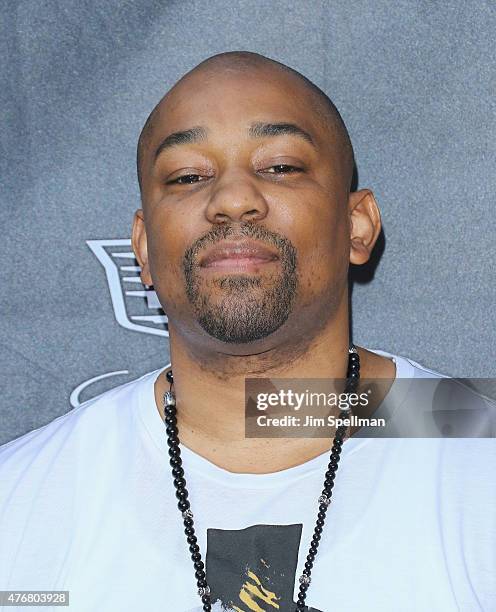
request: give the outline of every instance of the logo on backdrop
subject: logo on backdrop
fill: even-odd
[[[104,268],[111,298],[114,314],[118,324],[127,329],[139,332],[160,336],[169,336],[167,317],[162,309],[155,291],[142,283],[140,276],[140,268],[132,251],[130,239],[109,239],[107,240],[86,240],[87,244]],[[82,392],[91,385],[104,379],[130,374],[128,370],[116,370],[116,371],[100,374],[78,385],[70,394],[70,404],[74,407],[78,407],[81,403],[80,397]]]
[[[141,270],[134,256],[129,239],[116,239],[114,240],[88,240],[87,244],[103,266],[105,270],[115,316],[118,323],[125,328],[140,332],[163,336],[168,336],[167,317],[162,309],[155,291],[151,288],[146,287],[142,282],[139,275]]]

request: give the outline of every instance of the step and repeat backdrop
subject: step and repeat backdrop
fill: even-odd
[[[160,97],[179,77],[206,57],[224,51],[240,49],[258,52],[288,64],[309,77],[333,98],[348,126],[356,152],[359,186],[373,189],[382,211],[383,231],[371,265],[354,273],[352,288],[352,323],[354,343],[407,356],[433,369],[458,377],[494,377],[495,314],[494,215],[495,109],[494,4],[487,2],[350,0],[346,1],[173,1],[21,0],[2,4],[0,42],[3,61],[0,86],[2,125],[1,267],[0,444],[40,426],[103,391],[169,363],[167,320],[152,289],[142,286],[129,242],[133,213],[140,205],[135,169],[135,145],[144,120]]]

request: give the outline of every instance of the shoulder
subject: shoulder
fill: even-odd
[[[136,416],[142,404],[143,390],[154,386],[150,373],[138,379],[117,387],[85,403],[48,423],[0,447],[0,539],[4,545],[0,550],[0,574],[7,572],[20,584],[38,579],[46,582],[55,580],[65,565],[74,540],[74,526],[84,520],[91,526],[92,517],[100,518],[105,508],[109,507],[120,490],[119,484],[127,475],[128,457],[133,455],[143,439],[139,434],[140,419]],[[41,550],[50,563],[43,565],[35,564]],[[78,532],[77,539],[86,531],[83,526]]]
[[[451,516],[459,531],[461,521],[465,531],[476,539],[482,529],[491,534],[491,544],[496,537],[496,519],[493,511],[496,501],[496,402],[468,385],[470,379],[458,379],[424,365],[409,357],[377,349],[368,349],[396,362],[397,379],[384,411],[385,416],[390,419],[388,433],[382,440],[372,440],[371,449],[377,448],[391,451],[390,459],[409,475],[411,486],[425,491],[443,507],[439,510],[444,517]]]
[[[396,379],[393,386],[393,392],[387,396],[387,412],[394,417],[394,426],[406,437],[429,437],[467,439],[472,438],[495,440],[496,435],[496,403],[494,399],[485,395],[480,388],[477,379],[465,378],[455,378],[426,366],[409,357],[398,355],[379,349],[368,349],[379,355],[392,360],[396,365]]]
[[[5,444],[0,447],[0,485],[4,486],[8,481],[13,482],[23,474],[33,476],[38,472],[48,470],[51,463],[58,467],[63,459],[70,463],[77,455],[98,452],[104,442],[106,448],[111,447],[113,443],[130,429],[129,425],[139,407],[140,396],[145,386],[150,383],[155,372],[151,372],[139,378],[114,388],[86,402],[53,420],[46,425],[29,432]]]
[[[451,378],[449,375],[428,367],[407,356],[395,354],[381,349],[369,348],[366,350],[391,360],[396,364],[396,377],[401,378]]]

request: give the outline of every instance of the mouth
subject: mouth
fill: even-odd
[[[257,272],[262,267],[273,264],[279,261],[278,255],[263,245],[254,241],[245,241],[233,242],[223,241],[213,246],[200,260],[200,267],[206,270],[210,270],[218,272]]]
[[[234,257],[236,258],[229,258],[217,260],[206,266],[202,266],[202,269],[218,272],[231,273],[257,273],[260,269],[261,266],[266,266],[277,261],[276,259],[269,260],[250,257],[248,258]]]

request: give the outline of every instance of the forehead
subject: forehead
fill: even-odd
[[[210,69],[188,75],[176,84],[157,107],[149,134],[150,144],[173,132],[189,129],[194,126],[202,125],[208,128],[210,132],[238,129],[245,132],[249,125],[258,121],[276,122],[283,121],[292,122],[313,133],[317,139],[323,125],[322,116],[315,93],[301,81],[294,76],[278,70],[257,70],[243,71]]]

